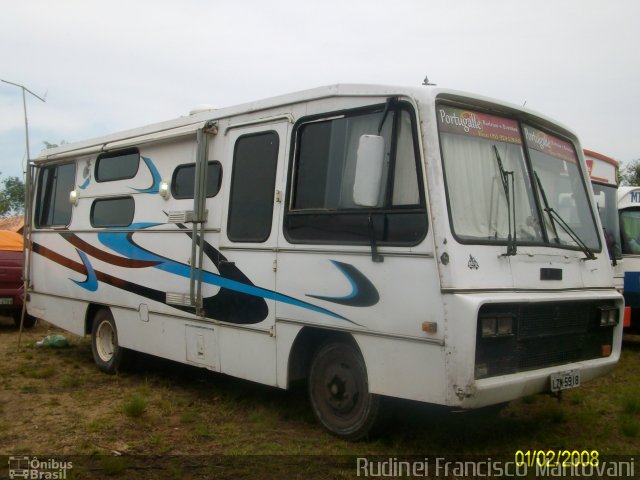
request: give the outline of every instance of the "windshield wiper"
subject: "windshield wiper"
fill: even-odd
[[[544,210],[549,216],[554,233],[556,243],[561,243],[555,226],[556,222],[570,237],[580,248],[586,256],[586,260],[594,260],[597,258],[593,252],[582,240],[557,212],[549,205],[547,197],[537,172],[533,172],[544,204]]]
[[[494,144],[493,146],[495,157],[500,173],[502,185],[506,196],[508,219],[508,232],[507,251],[505,256],[509,256],[516,255],[517,251],[516,232],[516,220],[515,199],[515,195],[511,195],[514,191],[514,171],[505,171],[496,145]],[[511,179],[511,187],[509,184],[509,176]]]

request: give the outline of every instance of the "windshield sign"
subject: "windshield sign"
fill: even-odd
[[[503,142],[521,144],[521,137],[518,122],[513,120],[476,112],[449,107],[441,107],[439,110],[439,121],[441,128],[441,132],[447,132],[455,134],[461,134]]]

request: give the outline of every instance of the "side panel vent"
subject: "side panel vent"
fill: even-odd
[[[170,211],[168,214],[168,223],[193,223],[193,210],[188,210],[186,211]]]
[[[170,305],[185,306],[193,306],[191,303],[190,294],[186,293],[174,293],[166,292],[166,303]]]

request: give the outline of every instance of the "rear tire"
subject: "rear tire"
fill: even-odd
[[[349,343],[338,341],[332,341],[322,346],[316,353],[312,361],[308,383],[310,402],[317,419],[326,430],[341,438],[354,441],[362,439],[368,435],[377,421],[380,408],[380,396],[369,393],[367,372],[364,360],[358,349]]]
[[[92,350],[93,358],[99,370],[111,374],[115,373],[124,368],[126,365],[130,352],[119,345],[116,325],[110,310],[106,309],[102,309],[96,312],[93,322],[92,329]]]
[[[23,327],[29,329],[35,325],[37,318],[29,314],[25,314],[25,318],[23,323]],[[14,323],[17,328],[20,328],[21,319],[22,311],[16,311],[13,316]]]

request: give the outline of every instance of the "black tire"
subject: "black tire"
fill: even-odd
[[[364,360],[358,349],[349,343],[338,341],[334,341],[325,344],[317,351],[313,358],[309,375],[308,390],[311,405],[316,418],[327,431],[341,438],[354,441],[362,439],[368,435],[376,423],[380,408],[380,396],[369,393],[367,372]]]
[[[109,309],[101,309],[96,312],[93,322],[92,329],[92,350],[93,358],[99,370],[111,374],[115,373],[124,368],[128,360],[129,352],[119,345],[116,325],[112,315]]]
[[[25,318],[23,324],[23,328],[31,329],[35,325],[37,318],[28,314],[25,314]],[[15,326],[18,328],[20,327],[22,311],[19,310],[14,313],[13,318]]]

